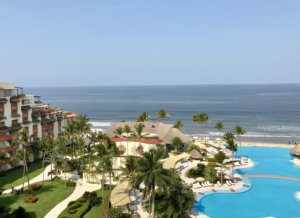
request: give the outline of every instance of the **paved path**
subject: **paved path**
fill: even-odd
[[[90,192],[95,191],[101,188],[101,185],[95,184],[84,183],[80,180],[78,180],[74,192],[67,198],[63,201],[58,204],[50,211],[46,214],[45,218],[54,218],[58,217],[71,201],[74,201],[81,197],[85,191],[86,191]]]
[[[285,176],[269,175],[270,174],[249,174],[241,176],[244,178],[267,178],[278,179],[282,179],[294,181],[299,181],[300,183],[300,178],[291,177]]]
[[[44,176],[44,181],[46,181],[51,180],[51,176],[49,175],[48,177],[48,172],[52,171],[51,170],[51,165],[49,165],[45,168],[44,173],[45,171]],[[43,179],[43,172],[37,176],[29,181],[31,185],[32,184],[34,183],[41,182]],[[5,194],[10,194],[11,192],[11,188],[6,190],[2,193]],[[25,178],[24,188],[28,186],[27,179]],[[23,184],[19,185],[13,188],[17,189],[21,189],[22,187],[22,185]]]

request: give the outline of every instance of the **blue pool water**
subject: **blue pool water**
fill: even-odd
[[[246,218],[265,217],[270,216],[278,218],[300,217],[300,203],[294,197],[294,193],[300,190],[300,182],[277,179],[253,178],[247,180],[252,184],[252,188],[246,192],[230,194],[226,193],[218,193],[205,196],[195,206],[196,210],[213,218]],[[247,147],[242,149],[242,154],[251,157],[257,164],[251,169],[238,170],[238,173],[245,174],[269,174],[296,177],[300,178],[300,168],[294,165],[291,161],[294,158],[289,155],[290,149],[254,147]]]

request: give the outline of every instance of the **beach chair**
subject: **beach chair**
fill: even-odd
[[[220,181],[217,181],[216,185],[217,183],[217,186],[221,186],[221,185]]]
[[[228,179],[226,182],[226,184],[229,186],[231,186],[231,182],[230,184]]]

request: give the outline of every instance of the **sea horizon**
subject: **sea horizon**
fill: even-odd
[[[192,115],[196,113],[203,112],[209,115],[210,122],[206,125],[202,125],[200,130],[202,136],[207,136],[213,138],[220,137],[220,133],[213,126],[218,121],[224,122],[225,126],[225,131],[229,131],[236,125],[241,125],[247,132],[243,138],[245,141],[256,141],[286,143],[294,143],[300,140],[299,136],[300,130],[298,123],[300,116],[297,108],[300,108],[300,86],[297,83],[293,84],[285,84],[223,85],[167,85],[145,86],[102,86],[32,87],[24,88],[24,93],[33,93],[40,96],[42,100],[54,106],[60,107],[79,114],[86,114],[89,118],[98,128],[103,129],[107,128],[112,122],[117,122],[124,119],[128,121],[135,121],[141,112],[145,111],[151,115],[150,120],[154,121],[155,115],[158,110],[162,108],[166,110],[170,113],[171,119],[161,121],[171,124],[180,119],[184,124],[183,132],[190,135],[198,134],[196,127],[192,122]]]

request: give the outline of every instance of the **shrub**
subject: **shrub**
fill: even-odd
[[[69,207],[75,203],[77,201],[71,201],[69,202],[67,207]]]
[[[25,203],[34,203],[39,199],[35,196],[31,195],[29,196],[27,196],[24,200]]]
[[[37,183],[33,183],[35,184],[31,184],[29,190],[31,191],[35,191],[40,189],[41,188],[41,184]]]
[[[107,217],[110,218],[121,218],[122,216],[122,212],[120,208],[109,208],[108,210]]]
[[[67,179],[66,186],[69,187],[75,187],[76,186],[76,182],[74,180],[70,179],[68,181]]]
[[[199,163],[196,168],[193,168],[188,171],[187,176],[188,177],[193,178],[202,177],[204,176],[205,168],[206,166],[203,164]]]

